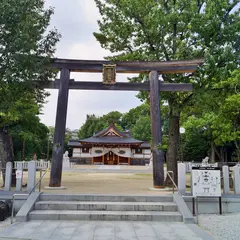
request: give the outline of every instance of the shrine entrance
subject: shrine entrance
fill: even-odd
[[[111,151],[109,152],[108,153],[104,155],[104,164],[113,165],[130,165],[130,158],[120,156],[116,154]]]
[[[117,165],[118,163],[118,156],[111,151],[109,152],[103,156],[104,158],[104,164],[113,165]]]
[[[92,162],[93,165],[130,165],[130,158],[126,157],[120,156],[111,151],[109,151],[104,155],[96,157],[93,157]]]
[[[150,91],[150,106],[152,126],[152,147],[153,187],[158,188],[162,188],[164,185],[164,155],[161,149],[162,139],[160,104],[160,92],[174,91],[177,92],[184,91],[188,92],[192,91],[192,84],[183,83],[165,83],[159,79],[159,74],[182,74],[195,72],[198,66],[203,63],[202,59],[193,60],[173,61],[118,61],[114,62],[112,61],[57,59],[53,59],[51,66],[52,68],[60,71],[60,79],[58,79],[45,86],[45,88],[54,89],[59,89],[56,119],[53,148],[51,173],[49,187],[61,187],[63,157],[66,122],[68,99],[69,90],[73,89],[78,90],[102,90],[125,91]],[[71,72],[80,72],[103,73],[103,82],[77,82],[70,78]],[[139,83],[135,82],[116,82],[116,73],[135,73],[149,74],[149,81]],[[115,163],[114,155],[112,155],[107,161],[111,164]]]
[[[111,151],[109,152],[108,152],[104,155],[96,157],[93,157],[93,164],[97,164],[110,165],[117,165],[118,163],[118,161],[119,157]]]

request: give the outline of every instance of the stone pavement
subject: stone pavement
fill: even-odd
[[[100,222],[94,221],[29,221],[31,222],[16,223],[1,231],[0,232],[0,240],[5,239],[7,240],[12,239],[39,239],[43,240],[47,239],[54,240],[203,240],[213,240],[213,238],[194,224],[175,223],[145,222],[104,221]]]

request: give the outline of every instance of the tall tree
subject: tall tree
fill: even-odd
[[[79,138],[84,138],[92,136],[95,132],[96,133],[109,126],[109,124],[113,123],[120,129],[118,130],[122,130],[121,123],[121,119],[122,115],[120,112],[116,111],[112,111],[107,114],[100,117],[95,116],[94,114],[90,115],[87,115],[87,117],[86,121],[82,126],[80,129],[78,134]]]
[[[193,94],[185,93],[172,93],[162,94],[162,98],[168,101],[169,112],[168,116],[169,120],[169,138],[167,156],[167,168],[175,172],[175,179],[177,179],[177,154],[179,135],[179,129],[180,115],[183,110],[195,96],[195,92],[203,92],[211,88],[214,83],[229,76],[229,70],[235,69],[239,61],[240,39],[240,34],[239,1],[233,0],[175,0],[171,1],[159,0],[95,0],[102,18],[98,21],[100,31],[94,34],[96,38],[100,43],[103,48],[108,49],[117,55],[108,59],[117,60],[164,60],[164,61],[200,58],[205,57],[205,63],[199,71],[194,75],[189,74],[185,75],[180,74],[174,75],[162,75],[163,81],[172,83],[174,82],[193,83],[195,87]],[[140,75],[138,79],[135,78],[134,81],[146,81],[146,76]],[[146,99],[146,95],[140,95]]]
[[[47,29],[49,25],[51,15],[53,14],[53,8],[45,9],[44,4],[44,0],[0,0],[0,55],[1,59],[0,66],[0,160],[5,168],[6,161],[13,161],[12,139],[8,133],[9,127],[23,117],[21,109],[17,103],[21,102],[26,104],[26,101],[31,101],[37,104],[41,104],[44,100],[46,93],[43,88],[44,84],[56,75],[49,67],[49,62],[55,50],[55,46],[60,37],[55,29],[48,31]]]
[[[151,127],[151,120],[149,116],[140,116],[136,122],[134,126],[131,130],[132,136],[137,139],[144,141],[150,141],[152,140]]]
[[[193,107],[186,109],[186,112],[191,116],[185,119],[184,124],[188,131],[197,133],[207,140],[211,148],[210,160],[215,161],[214,155],[217,155],[220,161],[226,161],[226,154],[224,154],[224,150],[228,144],[235,146],[237,158],[240,159],[240,111],[239,107],[240,101],[240,96],[238,91],[240,72],[238,69],[231,74],[231,77],[228,78],[215,84],[215,87],[209,92],[203,93],[201,99],[196,97]]]

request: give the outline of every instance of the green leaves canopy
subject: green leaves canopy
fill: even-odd
[[[16,107],[19,101],[32,101],[36,103],[42,103],[46,94],[43,89],[44,83],[55,76],[54,72],[48,68],[50,57],[52,57],[55,50],[55,46],[60,37],[56,30],[47,31],[51,16],[53,13],[53,9],[44,9],[44,0],[2,0],[0,3],[0,55],[1,59],[0,64],[0,127],[6,126],[10,122],[18,120],[21,110]]]
[[[205,71],[199,71],[197,75],[193,76],[173,75],[163,76],[164,80],[168,82],[190,82],[196,84],[195,89],[197,90],[207,85],[210,86],[212,81],[218,81],[229,76],[229,70],[233,70],[239,62],[240,22],[238,1],[222,0],[176,0],[172,1],[158,0],[95,0],[102,18],[98,21],[100,32],[94,34],[97,39],[103,48],[108,49],[116,55],[112,59],[125,60],[162,60],[166,61],[173,60],[191,59],[205,57],[205,63],[202,69]],[[169,93],[162,96],[169,101],[170,107],[181,111],[182,107],[188,102],[189,98],[188,94]]]

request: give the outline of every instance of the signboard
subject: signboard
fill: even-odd
[[[23,170],[16,170],[16,178],[18,179],[22,179],[23,172],[21,171]]]
[[[203,197],[220,197],[221,195],[221,185],[220,168],[214,167],[193,167],[192,170],[192,193],[194,197],[202,196]]]

